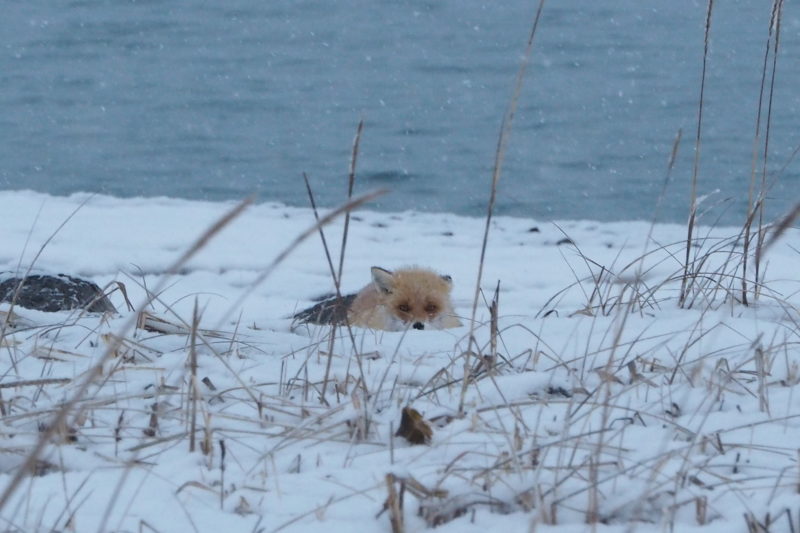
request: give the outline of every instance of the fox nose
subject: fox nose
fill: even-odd
[[[415,329],[419,330],[423,330],[424,328],[424,324],[421,322],[415,322],[412,327]]]

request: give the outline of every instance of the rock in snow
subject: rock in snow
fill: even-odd
[[[0,301],[7,302],[13,302],[18,306],[43,311],[51,312],[76,309],[85,309],[90,312],[111,312],[116,313],[116,309],[96,284],[90,281],[62,274],[54,275],[43,275],[35,274],[24,278],[14,277],[8,278],[0,282]]]

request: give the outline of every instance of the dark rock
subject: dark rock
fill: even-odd
[[[51,312],[76,309],[85,309],[90,312],[109,312],[116,313],[116,309],[95,283],[63,274],[53,275],[37,275],[26,276],[20,288],[20,282],[22,278],[14,277],[8,278],[0,282],[0,302],[13,302],[18,306],[30,309]]]

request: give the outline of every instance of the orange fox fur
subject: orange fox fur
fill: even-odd
[[[452,279],[448,276],[442,276],[430,270],[415,267],[401,269],[391,272],[379,267],[372,267],[372,282],[360,291],[348,309],[348,321],[351,325],[376,329],[394,331],[403,330],[410,326],[416,329],[443,329],[461,326],[461,322],[455,315],[450,298]]]
[[[356,294],[342,297],[343,299],[331,298],[297,314],[293,317],[301,322],[342,324],[346,321],[352,326],[391,331],[400,331],[410,327],[416,329],[443,329],[461,326],[461,322],[455,314],[450,297],[452,282],[450,276],[443,276],[427,269],[416,267],[403,268],[392,272],[379,267],[371,267],[372,282]]]

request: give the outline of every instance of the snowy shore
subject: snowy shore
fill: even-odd
[[[599,531],[748,531],[748,519],[784,530],[800,528],[797,443],[800,439],[800,314],[799,231],[791,228],[766,253],[760,272],[763,288],[755,305],[742,306],[739,228],[699,228],[694,276],[683,309],[678,304],[687,229],[678,225],[655,225],[644,222],[538,221],[498,216],[491,227],[472,345],[469,325],[453,330],[391,333],[356,330],[354,340],[339,330],[331,358],[328,327],[291,328],[290,315],[334,288],[318,234],[312,235],[259,284],[264,268],[315,220],[311,210],[274,204],[251,205],[173,276],[163,279],[169,266],[233,204],[78,195],[65,197],[3,190],[0,200],[4,213],[0,271],[24,272],[31,264],[40,271],[78,275],[110,289],[122,282],[132,305],[166,326],[126,328],[134,316],[119,289],[109,296],[121,314],[107,317],[13,309],[15,328],[6,328],[2,340],[0,489],[4,490],[48,423],[117,338],[122,341],[36,466],[0,511],[5,531],[333,531],[386,532],[400,514],[409,533],[436,524],[439,532],[582,531],[593,521]],[[369,266],[423,265],[453,277],[455,311],[469,324],[485,219],[441,214],[358,212],[353,213],[344,261],[343,292],[354,292],[369,281]],[[434,427],[431,444],[415,446],[394,435],[406,404],[420,412]],[[324,228],[334,263],[338,263],[342,220]],[[499,280],[498,333],[494,350],[488,306]],[[405,492],[403,505],[383,511],[390,485]],[[200,319],[193,345],[190,325],[196,305]],[[156,286],[160,292],[147,309],[138,308]],[[464,387],[465,359],[475,372]],[[194,382],[189,358],[198,356]],[[197,448],[189,451],[193,426]],[[10,306],[0,303],[3,321]]]

